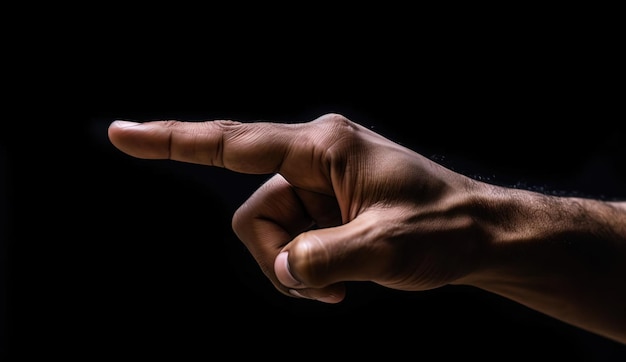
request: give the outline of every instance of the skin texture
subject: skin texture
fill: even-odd
[[[475,180],[450,170],[338,114],[326,114],[308,123],[284,124],[266,122],[242,123],[227,120],[202,122],[158,121],[139,123],[116,121],[109,126],[109,139],[118,149],[131,156],[146,159],[168,159],[225,168],[240,173],[274,175],[235,212],[232,222],[233,230],[254,256],[260,267],[276,288],[286,295],[332,303],[341,302],[345,296],[345,281],[371,281],[389,288],[411,291],[427,290],[450,284],[469,285],[506,297],[553,317],[616,341],[626,344],[626,203],[544,195],[536,192],[501,187]]]

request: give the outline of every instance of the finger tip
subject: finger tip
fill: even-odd
[[[317,298],[318,301],[330,304],[335,304],[341,302],[344,298],[345,297],[341,295],[331,294],[326,296],[320,297]]]
[[[107,134],[110,142],[118,149],[123,152],[136,158],[149,159],[161,159],[168,158],[170,151],[168,147],[169,134],[165,131],[161,131],[157,128],[145,123],[122,120],[114,120],[109,126]]]
[[[139,124],[135,122],[126,121],[122,120],[113,120],[115,121],[111,122],[109,126],[107,131],[109,139],[112,141],[117,141],[118,139],[121,135],[121,131],[125,128],[135,125]]]

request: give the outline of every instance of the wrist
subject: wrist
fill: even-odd
[[[515,190],[493,187],[480,194],[477,203],[478,207],[473,207],[474,219],[485,236],[485,252],[476,268],[455,283],[474,286],[500,295],[567,322],[614,337],[623,338],[626,315],[614,314],[609,311],[624,310],[623,305],[626,301],[626,290],[623,286],[626,279],[626,267],[622,262],[626,256],[626,209],[624,203],[613,203],[581,198],[551,196],[523,190]]]
[[[534,275],[544,275],[557,267],[562,270],[564,264],[572,268],[584,266],[591,262],[589,253],[593,252],[596,258],[611,258],[616,249],[623,250],[626,220],[623,203],[614,204],[600,201],[580,198],[552,196],[525,190],[508,189],[495,186],[488,186],[476,197],[475,206],[471,208],[472,216],[485,236],[485,253],[480,264],[464,278],[463,282],[482,287],[519,277],[528,278]]]

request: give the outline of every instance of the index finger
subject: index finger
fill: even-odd
[[[237,172],[258,174],[278,172],[301,125],[272,123],[267,122],[245,123],[227,120],[195,122],[171,120],[167,121],[153,121],[141,123],[122,121],[113,121],[108,128],[108,136],[113,145],[123,152],[137,158],[150,159],[167,159],[226,168]]]

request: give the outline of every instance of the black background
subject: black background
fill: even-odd
[[[269,176],[240,175],[224,170],[167,161],[135,160],[110,145],[105,132],[110,121],[166,119],[306,122],[328,112],[338,112],[453,169],[490,182],[560,194],[622,199],[626,196],[623,100],[615,86],[623,87],[622,60],[613,44],[612,28],[556,28],[531,34],[535,26],[522,21],[504,31],[506,20],[494,25],[471,24],[450,30],[446,25],[416,26],[407,20],[387,23],[366,22],[357,28],[335,19],[320,18],[303,24],[308,32],[291,34],[299,19],[267,26],[262,21],[237,34],[238,22],[198,26],[173,34],[165,21],[131,29],[133,16],[97,24],[81,39],[77,26],[37,43],[35,55],[26,58],[9,102],[19,110],[3,127],[0,154],[3,253],[6,311],[3,316],[6,357],[17,362],[42,355],[87,361],[102,357],[210,359],[218,356],[266,358],[354,358],[378,356],[390,360],[430,356],[517,360],[541,357],[573,361],[618,360],[626,355],[624,346],[564,324],[499,297],[470,288],[450,287],[419,293],[396,292],[365,283],[349,284],[347,300],[336,306],[288,298],[275,291],[230,228],[231,213]]]

